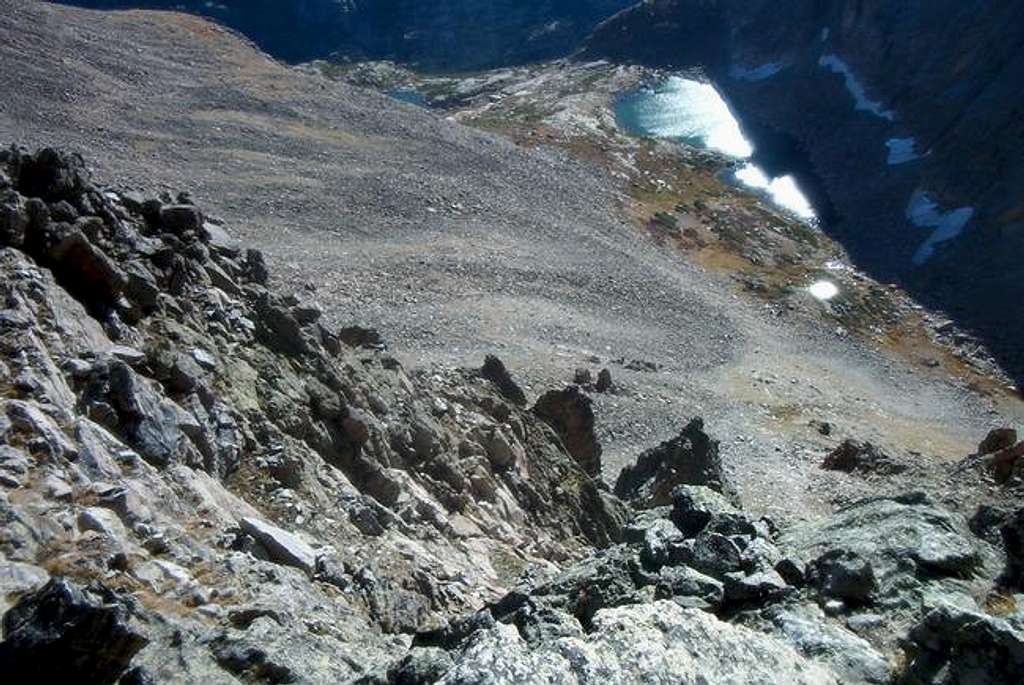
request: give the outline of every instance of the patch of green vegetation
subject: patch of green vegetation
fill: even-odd
[[[339,63],[324,61],[320,61],[315,64],[317,68],[325,77],[336,80],[342,80],[356,69],[356,65],[351,63]]]
[[[817,248],[822,248],[821,235],[817,229],[805,223],[796,221],[792,221],[786,223],[782,228],[782,233],[791,239],[799,243]]]
[[[499,581],[507,585],[511,585],[515,582],[526,567],[526,563],[521,559],[504,550],[499,548],[490,550],[490,561],[498,577]]]
[[[652,218],[652,222],[658,227],[666,231],[673,233],[679,233],[679,221],[676,216],[668,212],[659,210],[654,215]]]

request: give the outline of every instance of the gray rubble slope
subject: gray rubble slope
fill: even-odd
[[[421,363],[465,364],[495,350],[519,373],[530,396],[561,383],[591,358],[650,361],[657,374],[613,366],[620,393],[595,400],[609,477],[637,452],[676,434],[684,421],[697,412],[715,416],[730,447],[727,467],[749,475],[737,483],[747,501],[777,514],[824,511],[828,505],[815,475],[820,438],[813,429],[786,427],[776,418],[793,411],[832,422],[840,432],[932,456],[961,457],[982,437],[993,406],[962,386],[921,377],[920,371],[804,321],[735,296],[728,281],[665,253],[635,231],[619,210],[625,198],[613,179],[552,149],[529,150],[365,91],[290,71],[236,36],[194,17],[156,12],[95,12],[24,0],[2,0],[0,10],[0,138],[33,146],[64,145],[86,153],[100,178],[149,191],[187,189],[213,213],[229,221],[241,237],[265,250],[284,283],[313,282],[332,326],[356,321],[385,330],[397,356]]]

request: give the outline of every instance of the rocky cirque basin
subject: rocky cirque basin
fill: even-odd
[[[943,308],[983,337],[1017,379],[1023,374],[1016,326],[1021,318],[1017,257],[1021,251],[1021,135],[1019,82],[1024,71],[1023,30],[1016,3],[1005,0],[891,3],[884,0],[865,2],[795,0],[788,2],[657,0],[636,5],[604,23],[588,40],[587,55],[679,68],[702,65],[729,100],[767,163],[774,160],[778,173],[793,172],[857,263],[881,280],[901,280],[922,300]]]
[[[692,413],[713,414],[730,449],[726,467],[746,473],[739,486],[750,505],[783,517],[826,511],[836,488],[816,486],[819,455],[846,434],[940,458],[962,458],[998,418],[996,404],[943,375],[929,374],[836,333],[833,327],[736,296],[729,282],[669,253],[633,229],[623,188],[602,169],[573,161],[557,149],[522,150],[500,137],[474,131],[368,92],[284,69],[232,35],[198,19],[174,14],[91,12],[42,3],[9,2],[1,20],[4,99],[0,135],[30,144],[67,144],[90,154],[97,174],[138,190],[186,189],[235,226],[241,237],[265,248],[283,282],[312,284],[332,326],[356,322],[385,329],[393,352],[417,363],[461,366],[496,351],[521,375],[528,397],[572,379],[575,368],[610,366],[619,391],[595,399],[608,476],[648,445],[673,436]],[[833,422],[836,437],[823,439],[811,421]]]

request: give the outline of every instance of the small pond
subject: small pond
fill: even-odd
[[[425,108],[429,108],[429,103],[426,97],[420,91],[413,87],[401,87],[386,91],[385,94],[394,99],[421,107]]]

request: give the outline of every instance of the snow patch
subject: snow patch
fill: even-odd
[[[971,207],[964,207],[944,212],[934,200],[924,191],[918,190],[913,194],[906,210],[907,219],[916,227],[933,229],[931,234],[913,255],[913,263],[919,265],[928,261],[939,244],[957,237],[974,215],[975,210]]]
[[[808,220],[816,218],[814,210],[809,201],[799,188],[794,178],[788,175],[774,178],[767,176],[762,169],[751,163],[747,163],[735,172],[735,178],[748,187],[766,192],[772,199],[774,203],[789,210],[799,217]]]
[[[916,152],[916,140],[912,137],[908,138],[891,138],[884,143],[889,148],[888,165],[900,165],[923,157]]]
[[[750,81],[759,81],[764,80],[776,75],[788,66],[785,62],[780,61],[772,62],[750,68],[734,65],[729,69],[729,76],[735,80]]]
[[[820,280],[807,287],[807,290],[812,296],[821,301],[827,301],[832,299],[839,294],[839,289],[835,284],[830,281],[824,280]]]
[[[847,90],[853,97],[855,101],[855,110],[866,111],[880,118],[890,121],[895,121],[895,113],[891,110],[886,109],[882,103],[869,98],[865,87],[852,70],[840,57],[834,54],[822,55],[819,61],[819,66],[843,76]]]

